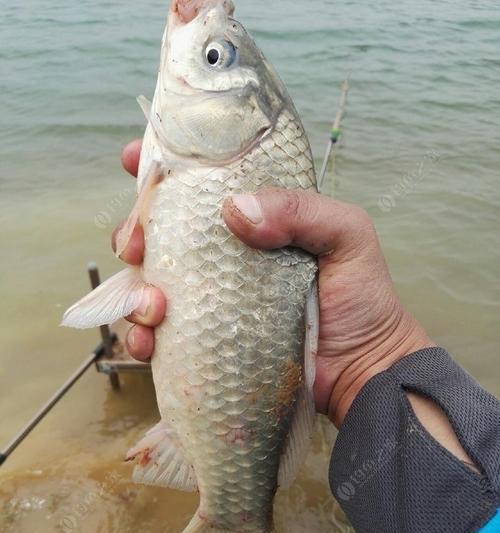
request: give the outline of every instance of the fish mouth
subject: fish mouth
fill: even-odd
[[[172,0],[171,10],[174,15],[177,22],[181,24],[187,24],[196,19],[200,12],[219,6],[222,7],[229,16],[233,16],[235,8],[232,0]]]

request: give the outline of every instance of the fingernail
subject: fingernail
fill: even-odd
[[[256,224],[260,224],[263,220],[263,215],[261,207],[259,202],[257,198],[253,195],[233,195],[232,200],[234,205],[251,223]]]
[[[143,318],[147,318],[150,309],[151,303],[151,288],[147,286],[144,290],[141,302],[139,306],[135,311],[134,314],[138,316]]]
[[[135,345],[135,339],[136,327],[135,325],[130,328],[130,329],[127,336],[127,341],[129,346],[132,347]]]

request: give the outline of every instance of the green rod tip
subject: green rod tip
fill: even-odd
[[[338,128],[332,128],[331,133],[331,139],[332,141],[336,141],[340,138],[341,134],[341,130]]]

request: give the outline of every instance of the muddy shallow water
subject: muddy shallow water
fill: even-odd
[[[317,158],[320,162],[338,98],[338,86],[350,70],[352,76],[343,147],[338,159],[337,195],[342,199],[363,205],[374,219],[401,297],[437,343],[444,346],[490,391],[500,396],[499,344],[500,276],[499,86],[498,33],[500,9],[495,1],[440,2],[405,0],[396,4],[384,0],[376,3],[315,0],[313,9],[305,10],[303,1],[237,1],[240,15],[284,79],[305,122]],[[125,142],[142,134],[144,121],[133,97],[144,92],[149,97],[154,87],[159,45],[168,2],[162,0],[112,2],[48,0],[42,8],[35,0],[14,3],[0,0],[1,66],[2,127],[0,131],[0,231],[2,313],[0,323],[0,444],[7,441],[80,363],[98,341],[97,333],[58,329],[63,309],[87,291],[86,261],[97,260],[105,278],[121,268],[108,249],[112,227],[128,212],[134,196],[133,182],[120,171],[119,152]],[[194,512],[197,496],[134,485],[129,482],[131,467],[123,462],[124,453],[158,420],[153,389],[148,377],[126,377],[121,393],[111,391],[107,379],[91,370],[0,470],[0,530],[5,533],[180,531]],[[276,511],[277,533],[344,531],[326,483],[327,467],[334,435],[331,427],[324,423],[299,480],[289,493],[279,493]]]
[[[56,409],[43,425],[10,460],[0,488],[0,523],[4,533],[16,533],[46,531],[68,532],[77,531],[92,533],[97,532],[179,532],[187,524],[197,508],[198,495],[135,485],[130,480],[132,465],[123,461],[123,454],[157,419],[155,401],[151,380],[146,376],[132,376],[123,380],[121,392],[113,392],[104,377],[97,377],[90,373],[66,401],[75,403],[73,412],[67,412],[63,405]],[[342,513],[331,498],[326,477],[329,453],[335,432],[326,420],[319,424],[313,447],[297,483],[288,491],[281,492],[277,498],[275,513],[276,530],[285,532],[330,531],[335,523],[338,531],[350,531]],[[103,408],[97,413],[96,406],[99,402]],[[64,424],[64,430],[60,431],[60,424]]]

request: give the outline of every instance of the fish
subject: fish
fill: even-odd
[[[269,251],[250,249],[229,232],[220,211],[225,199],[235,194],[255,193],[265,187],[310,191],[318,190],[310,145],[299,115],[281,79],[242,24],[234,16],[235,6],[231,0],[172,0],[162,44],[158,79],[152,103],[142,96],[138,99],[147,120],[139,168],[137,202],[117,238],[117,255],[124,250],[137,223],[145,229],[145,263],[116,274],[65,312],[62,325],[85,329],[115,322],[135,310],[147,285],[159,287],[168,299],[167,317],[156,330],[152,371],[161,421],[126,455],[135,462],[133,478],[136,482],[188,491],[199,491],[200,506],[184,532],[269,532],[273,530],[273,503],[277,489],[291,486],[306,456],[314,428],[315,413],[313,391],[319,320],[316,257],[293,247]]]

